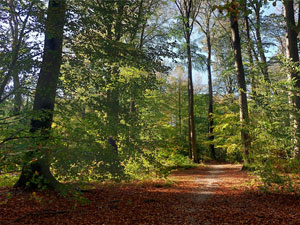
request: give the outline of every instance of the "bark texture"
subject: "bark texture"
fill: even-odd
[[[57,85],[60,72],[60,68],[62,60],[63,26],[64,28],[66,5],[66,0],[50,0],[48,5],[47,16],[45,23],[45,38],[43,59],[36,90],[33,109],[34,112],[39,114],[39,118],[33,118],[31,122],[31,131],[34,135],[38,135],[38,141],[35,140],[37,144],[46,143],[49,138],[53,115]],[[42,185],[47,187],[56,189],[59,185],[58,181],[53,176],[50,171],[49,159],[50,153],[48,149],[41,149],[38,151],[32,152],[27,155],[27,161],[23,167],[21,175],[15,186],[16,188],[33,189],[40,187]]]
[[[249,18],[247,14],[247,10],[248,4],[247,0],[244,0],[243,10],[244,12],[244,20],[246,31],[246,38],[248,43],[247,48],[247,52],[249,60],[250,70],[249,76],[251,85],[251,89],[253,98],[255,101],[257,96],[256,89],[256,82],[254,66],[253,53],[252,54],[253,45],[250,34]]]
[[[190,151],[192,154],[192,158],[194,162],[198,163],[199,161],[197,153],[196,138],[195,124],[194,117],[194,93],[192,75],[192,62],[191,55],[190,40],[190,36],[188,36],[186,40],[187,44],[187,48],[188,68],[188,99],[189,107],[188,105],[189,111],[189,136],[190,146],[191,150]]]
[[[232,39],[234,51],[235,61],[236,72],[238,85],[239,101],[240,114],[241,130],[241,135],[242,145],[244,157],[244,163],[246,167],[249,162],[249,154],[251,143],[249,134],[247,130],[247,126],[249,122],[248,107],[246,89],[245,73],[242,61],[241,46],[239,31],[238,22],[238,18],[232,12],[230,15],[231,30],[232,34]]]
[[[296,29],[295,15],[294,8],[294,0],[284,0],[284,10],[286,25],[286,41],[287,47],[286,45],[287,56],[291,61],[295,63],[299,63],[299,58],[297,41],[297,37],[298,33]],[[297,112],[299,113],[300,107],[300,98],[299,94],[300,84],[300,77],[299,72],[293,69],[290,69],[289,78],[295,81],[295,87],[299,90],[291,93],[291,101]],[[300,121],[299,114],[291,114],[291,121],[294,128],[294,151],[295,157],[300,158]]]

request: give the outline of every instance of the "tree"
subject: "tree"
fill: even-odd
[[[256,94],[257,96],[256,89],[256,82],[254,68],[254,63],[252,49],[253,51],[253,43],[251,39],[250,31],[249,18],[247,8],[248,10],[248,4],[247,0],[244,0],[243,5],[244,20],[246,32],[247,48],[247,52],[249,60],[249,64],[250,68],[249,74],[251,86],[252,94],[254,99],[256,99]],[[265,60],[265,57],[264,58]]]
[[[198,14],[200,7],[200,2],[196,0],[175,0],[175,3],[180,13],[180,17],[184,34],[184,36],[186,43],[186,49],[188,64],[188,85],[189,119],[189,140],[190,158],[192,158],[194,162],[198,163],[199,161],[197,151],[196,140],[196,136],[194,116],[194,91],[193,87],[192,68],[191,44],[191,36],[193,29],[194,23]]]
[[[294,63],[298,63],[299,61],[298,45],[297,38],[298,33],[296,24],[295,19],[294,0],[284,0],[283,2],[284,8],[284,12],[286,24],[286,44],[287,58],[291,60]],[[291,102],[297,112],[300,110],[300,98],[299,94],[300,82],[300,76],[298,71],[290,67],[290,71],[289,78],[295,82],[295,88],[298,90],[291,93]],[[299,115],[291,115],[292,124],[294,128],[295,135],[294,144],[295,144],[294,153],[297,158],[300,158],[300,120]]]
[[[237,79],[239,96],[240,119],[241,125],[241,134],[242,146],[244,157],[244,162],[246,167],[250,160],[248,159],[251,143],[249,134],[247,130],[247,126],[249,123],[248,107],[247,98],[247,91],[246,86],[245,75],[242,58],[240,37],[239,33],[238,16],[239,9],[238,8],[238,3],[232,0],[229,6],[230,20],[233,46],[235,59],[235,63]]]
[[[261,71],[264,77],[264,80],[268,82],[270,81],[268,70],[268,67],[266,57],[264,51],[262,39],[261,34],[261,12],[264,1],[262,0],[252,0],[250,1],[249,2],[249,6],[251,6],[253,8],[255,16],[255,22],[256,22],[254,26],[256,37],[257,43],[257,47],[258,53],[260,57],[260,65]],[[245,3],[246,5],[247,7],[247,3]]]
[[[209,147],[211,155],[213,159],[216,159],[215,148],[213,142],[214,138],[213,129],[214,124],[213,117],[213,96],[212,75],[211,61],[212,53],[212,41],[211,43],[212,35],[211,30],[212,30],[215,24],[215,22],[211,22],[212,18],[213,10],[211,4],[207,1],[204,6],[200,12],[197,20],[196,21],[199,26],[201,30],[204,34],[206,38],[206,40],[207,54],[208,54],[206,63],[208,75],[208,93],[209,97],[208,116],[208,133],[210,142]]]
[[[44,144],[48,141],[53,118],[53,113],[55,101],[57,84],[60,72],[60,68],[62,61],[62,49],[64,25],[65,21],[66,4],[66,0],[49,0],[47,14],[47,18],[45,22],[45,36],[43,60],[36,89],[36,92],[34,101],[33,112],[40,114],[31,120],[31,133],[39,135],[38,139],[37,144]],[[50,188],[54,188],[55,189],[59,187],[58,181],[54,178],[50,171],[50,151],[46,148],[40,152],[31,152],[27,154],[28,158],[23,167],[21,175],[15,186],[17,188],[28,188],[33,189],[44,185]]]

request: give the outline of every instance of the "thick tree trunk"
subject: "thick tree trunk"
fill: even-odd
[[[209,138],[210,142],[209,147],[210,152],[213,159],[216,159],[215,148],[213,143],[214,139],[213,128],[214,130],[213,123],[214,125],[213,116],[213,91],[212,82],[211,63],[211,42],[210,31],[208,31],[206,35],[207,39],[208,54],[207,61],[208,79],[209,97],[208,117],[208,128]]]
[[[188,69],[188,89],[189,117],[189,136],[190,148],[190,152],[192,156],[193,161],[196,163],[200,162],[199,161],[197,152],[196,141],[195,123],[194,120],[194,92],[193,88],[192,71],[192,61],[191,56],[190,39],[190,35],[188,34],[186,38],[187,46]]]
[[[242,145],[244,157],[244,163],[246,167],[249,162],[249,154],[251,143],[249,134],[247,130],[247,126],[249,122],[248,109],[248,107],[246,89],[245,74],[243,65],[242,61],[241,46],[239,32],[238,23],[238,19],[235,15],[231,14],[230,17],[232,36],[233,47],[234,49],[235,63],[237,78],[239,97],[240,118],[241,126],[241,135]]]
[[[284,0],[284,11],[286,23],[286,42],[287,46],[286,49],[287,53],[287,57],[293,61],[293,62],[297,63],[299,62],[299,58],[297,40],[297,35],[295,19],[294,14],[294,0]],[[290,71],[289,78],[295,80],[295,87],[299,90],[291,93],[291,101],[295,108],[298,113],[300,109],[300,98],[299,94],[300,86],[300,77],[299,72],[291,68]],[[291,121],[294,128],[294,151],[295,157],[300,158],[300,119],[298,115],[291,114]]]
[[[36,90],[34,102],[33,111],[39,114],[39,117],[33,118],[31,122],[31,132],[36,135],[39,135],[38,143],[46,143],[49,137],[53,117],[53,113],[55,101],[56,91],[62,58],[63,26],[64,28],[66,5],[66,0],[50,0],[48,5],[47,18],[45,22],[45,39],[43,59]],[[27,161],[23,167],[21,175],[15,186],[16,188],[33,189],[40,187],[40,185],[55,189],[59,187],[59,183],[53,176],[50,171],[50,167],[49,158],[50,154],[49,150],[42,149],[41,152],[33,152],[27,155]]]

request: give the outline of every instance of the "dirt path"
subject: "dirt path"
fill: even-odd
[[[189,214],[196,214],[199,208],[198,205],[204,203],[207,199],[212,198],[214,194],[217,190],[221,181],[222,176],[225,172],[225,169],[231,168],[236,166],[228,164],[215,165],[211,164],[213,165],[208,165],[203,168],[196,168],[196,171],[200,171],[200,173],[191,179],[190,171],[183,171],[181,174],[181,179],[184,179],[195,184],[195,190],[191,194],[192,201],[196,204],[194,207],[189,208]],[[198,220],[195,216],[191,216],[186,218],[185,223],[188,224],[197,224]],[[175,179],[171,175],[171,179]],[[175,178],[176,181],[176,175]]]
[[[212,198],[217,190],[219,190],[221,184],[227,182],[233,172],[239,172],[242,166],[234,164],[210,164],[203,167],[199,167],[189,170],[178,172],[171,174],[170,178],[176,182],[184,186],[192,188],[187,192],[189,192],[189,196],[194,204],[190,204],[192,205],[182,213],[189,213],[189,214],[184,221],[184,224],[199,224],[199,219],[193,215],[199,213],[199,206],[203,207],[206,203],[206,201]],[[203,224],[211,224],[205,222]]]
[[[194,188],[194,190],[191,190],[192,197],[194,202],[198,203],[207,199],[211,197],[215,193],[218,188],[220,183],[222,183],[224,178],[226,178],[226,173],[234,171],[237,172],[241,169],[241,165],[235,164],[209,164],[204,167],[200,167],[189,170],[182,171],[178,172],[174,172],[170,177],[170,179],[176,182],[183,182],[183,184]]]
[[[214,194],[218,187],[219,187],[218,182],[220,182],[221,175],[225,172],[224,169],[225,168],[229,166],[227,165],[208,165],[208,166],[205,177],[202,179],[196,179],[195,182],[199,184],[198,192],[195,197],[195,201],[198,202],[202,201],[210,197]]]

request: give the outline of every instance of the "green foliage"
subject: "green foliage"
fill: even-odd
[[[54,172],[59,179],[65,181],[78,180],[87,182],[93,180],[104,180],[109,179],[120,180],[123,174],[121,173],[122,169],[118,162],[118,156],[112,149],[105,137],[101,137],[104,131],[98,128],[102,126],[101,120],[97,114],[91,113],[86,113],[82,118],[80,112],[70,111],[64,108],[62,112],[64,114],[57,114],[54,127],[54,138],[52,145],[54,159],[52,165]]]
[[[146,176],[163,176],[164,166],[159,162],[154,153],[160,141],[154,132],[156,128],[155,123],[152,123],[153,116],[148,113],[156,111],[151,109],[152,103],[147,102],[147,96],[154,91],[148,90],[146,85],[138,86],[138,82],[143,82],[144,77],[141,71],[133,68],[122,68],[120,75],[119,85],[128,84],[119,90],[122,94],[119,99],[118,104],[118,116],[114,117],[113,120],[109,118],[110,107],[115,107],[105,100],[106,94],[95,95],[88,93],[93,91],[92,89],[86,90],[80,95],[74,95],[74,99],[67,101],[58,102],[56,114],[53,127],[54,135],[53,151],[54,159],[52,165],[53,171],[60,180],[69,181],[76,180],[85,182],[111,180],[119,181],[124,179],[135,178],[140,178]],[[135,96],[135,112],[130,111],[130,93],[127,88],[132,88],[132,91],[140,93]],[[117,153],[108,141],[112,137],[116,139]],[[93,98],[88,98],[91,94]]]
[[[186,169],[193,168],[197,166],[193,161],[186,156],[183,155],[178,152],[174,151],[170,152],[170,150],[168,151],[165,150],[160,152],[160,161],[165,165],[167,170],[170,172],[175,169]]]
[[[0,158],[1,162],[0,167],[0,173],[7,173],[13,171],[20,171],[20,165],[24,160],[25,153],[33,150],[29,147],[33,145],[31,145],[31,137],[29,134],[29,120],[31,113],[25,112],[16,115],[9,112],[2,111],[0,118],[0,130],[1,134],[0,139]]]
[[[160,178],[166,178],[166,176],[170,173],[167,169],[161,162],[158,158],[157,153],[152,153],[148,152],[150,153],[145,153],[142,155],[137,155],[137,157],[134,157],[126,161],[125,166],[126,175],[127,173],[129,175],[131,179],[139,180],[148,179],[152,179],[157,177]]]
[[[215,131],[215,137],[214,143],[215,143],[217,159],[231,162],[241,161],[242,159],[241,147],[240,130],[241,129],[239,119],[239,108],[237,100],[234,96],[229,96],[219,100],[217,107],[216,107],[214,116],[215,126],[214,133]]]
[[[207,94],[200,94],[200,93],[194,95],[195,107],[195,121],[197,133],[197,145],[199,157],[201,159],[204,161],[208,161],[211,160],[211,154],[209,151],[209,146],[210,142],[208,140],[208,100],[209,102],[208,97],[209,98]]]
[[[257,100],[251,108],[252,122],[251,136],[254,137],[252,142],[254,157],[258,160],[265,160],[273,158],[283,158],[287,159],[292,157],[293,148],[292,137],[292,128],[290,125],[290,114],[293,113],[293,107],[289,104],[288,95],[289,90],[291,87],[291,82],[284,80],[273,82],[271,84],[261,81],[260,85],[270,88],[265,92],[259,92],[260,94],[256,100]]]
[[[256,169],[254,173],[259,176],[259,180],[263,183],[259,187],[262,191],[267,192],[294,192],[296,193],[300,191],[299,184],[299,160],[295,159],[271,159],[259,164],[258,162],[256,165]]]
[[[273,75],[273,79],[270,83],[260,79],[257,84],[257,96],[254,96],[254,100],[250,102],[251,124],[250,130],[252,138],[252,153],[253,165],[263,184],[261,188],[266,191],[299,191],[298,183],[299,175],[299,161],[295,157],[294,146],[295,148],[294,135],[294,129],[292,124],[291,115],[299,118],[299,113],[290,102],[290,94],[296,91],[294,87],[294,81],[288,80],[287,78],[283,79],[288,69],[297,69],[297,65],[283,59],[283,66],[280,71]]]
[[[1,189],[3,187],[12,187],[16,182],[18,178],[18,174],[16,173],[8,173],[4,174],[0,174],[0,185]]]

